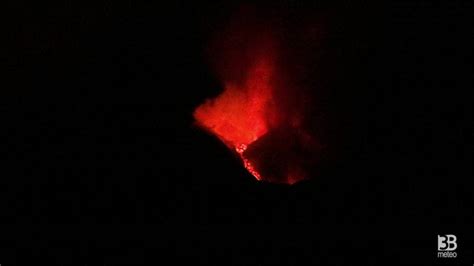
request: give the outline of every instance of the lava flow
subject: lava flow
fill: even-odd
[[[257,180],[261,180],[261,178],[260,174],[256,170],[250,161],[251,160],[246,159],[243,154],[246,149],[247,149],[247,145],[243,144],[238,147],[236,147],[236,150],[240,156],[244,164],[244,166]]]

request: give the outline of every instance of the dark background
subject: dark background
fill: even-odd
[[[325,87],[315,88],[315,95],[324,94],[324,112],[329,121],[325,129],[331,137],[333,160],[327,162],[313,179],[289,186],[258,183],[218,140],[193,126],[192,111],[205,99],[218,93],[223,88],[210,68],[205,50],[211,37],[223,29],[228,18],[242,3],[236,1],[212,3],[104,1],[71,3],[67,2],[32,5],[16,2],[4,23],[4,77],[1,93],[2,133],[5,168],[0,181],[2,219],[6,225],[15,225],[28,230],[14,237],[5,248],[13,261],[23,259],[25,254],[43,256],[50,262],[115,264],[121,262],[136,264],[148,259],[160,261],[165,254],[173,258],[190,258],[197,264],[293,265],[308,260],[304,265],[367,263],[471,265],[474,239],[468,228],[473,225],[471,185],[473,140],[472,79],[472,46],[468,41],[473,29],[469,4],[456,1],[404,3],[339,2],[335,3],[261,2],[254,5],[263,13],[287,14],[280,21],[288,26],[302,16],[325,14],[326,50],[319,63],[329,67],[313,74],[324,78]],[[458,238],[458,259],[436,259],[438,234],[455,234]]]

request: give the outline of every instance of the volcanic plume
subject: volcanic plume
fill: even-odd
[[[307,171],[314,163],[321,146],[315,135],[305,127],[305,110],[309,102],[307,97],[291,76],[291,71],[282,63],[281,42],[277,30],[270,30],[270,25],[247,18],[239,21],[226,32],[222,34],[212,46],[214,55],[216,74],[221,80],[223,90],[221,94],[214,98],[208,99],[195,109],[194,115],[197,125],[211,133],[218,138],[241,158],[243,166],[258,180],[280,183],[291,184],[309,177]]]

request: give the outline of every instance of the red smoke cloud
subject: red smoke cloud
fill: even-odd
[[[256,179],[273,182],[291,184],[309,177],[307,169],[312,167],[316,153],[320,151],[320,145],[315,135],[305,128],[305,106],[309,104],[308,98],[296,84],[280,59],[282,54],[278,48],[280,40],[276,30],[271,30],[271,24],[258,19],[252,19],[247,16],[243,16],[236,20],[236,24],[230,26],[228,32],[222,34],[212,46],[214,52],[216,72],[222,83],[224,88],[221,94],[214,98],[208,99],[195,109],[194,116],[197,124],[217,137],[223,142],[241,158],[244,166]]]

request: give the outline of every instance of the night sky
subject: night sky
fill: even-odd
[[[132,1],[98,1],[91,3],[15,3],[4,25],[3,72],[1,98],[3,163],[0,181],[1,217],[6,226],[19,227],[23,233],[12,236],[5,249],[9,255],[0,256],[0,264],[9,265],[32,254],[52,263],[113,265],[122,262],[136,264],[150,260],[160,262],[166,255],[173,259],[190,258],[196,265],[285,265],[352,264],[359,261],[366,264],[469,265],[473,263],[474,238],[468,229],[473,223],[472,163],[473,159],[472,46],[468,40],[472,32],[472,17],[469,4],[453,1],[442,4],[425,1],[385,3],[343,1],[336,3],[285,1],[261,1],[251,4],[262,17],[274,18],[283,29],[288,54],[315,59],[302,65],[307,73],[308,95],[316,101],[310,122],[321,126],[323,141],[329,145],[322,162],[316,166],[312,178],[291,186],[259,182],[241,166],[241,162],[219,140],[195,126],[192,113],[199,104],[223,91],[222,83],[212,66],[212,56],[220,53],[209,48],[210,41],[223,32],[233,13],[248,2],[239,1],[186,3],[182,1],[139,3]],[[315,21],[323,30],[324,41],[314,49],[305,49],[305,40],[296,40],[290,33],[305,21]],[[437,259],[437,235],[454,234],[458,237],[458,259]]]

